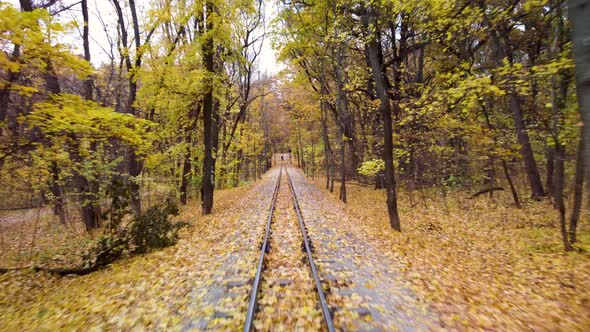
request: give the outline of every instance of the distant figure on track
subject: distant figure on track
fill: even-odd
[[[281,162],[285,161],[284,160],[284,156],[282,154],[281,156]]]

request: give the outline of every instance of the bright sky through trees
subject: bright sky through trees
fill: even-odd
[[[109,37],[112,39],[116,34],[116,17],[112,2],[109,0],[89,0],[90,23],[90,27],[92,63],[96,65],[110,62],[110,56]],[[271,75],[276,74],[282,69],[282,65],[277,62],[276,52],[271,45],[270,35],[265,40],[259,60],[259,69],[262,74],[266,73]],[[82,53],[81,44],[81,37],[79,33],[72,32],[69,35],[62,37],[64,42],[70,43],[75,47],[76,53]],[[268,30],[271,21],[276,13],[276,4],[272,1],[265,0],[266,31]],[[79,9],[76,8],[59,16],[62,21],[74,21],[81,25],[79,14]],[[138,11],[145,12],[147,6],[151,0],[137,0]],[[65,7],[80,2],[75,0],[61,0]],[[16,7],[19,7],[19,0],[2,0],[1,2],[9,3]],[[108,34],[104,29],[102,22],[106,23]],[[146,15],[141,15],[142,19]]]

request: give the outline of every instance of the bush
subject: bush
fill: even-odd
[[[151,249],[162,248],[175,244],[178,240],[178,231],[189,224],[185,222],[172,223],[169,219],[169,215],[177,216],[179,212],[178,208],[171,199],[167,199],[164,204],[154,206],[140,216],[134,219],[129,228],[129,241],[132,247],[132,253],[145,253]]]
[[[178,241],[178,231],[189,224],[185,222],[178,222],[174,223],[169,220],[169,217],[178,215],[179,211],[177,206],[171,199],[167,199],[165,203],[154,206],[140,216],[133,219],[129,225],[124,229],[101,236],[94,245],[84,256],[84,268],[103,266],[111,263],[127,254],[140,254],[145,253],[152,249],[162,248],[173,245]]]
[[[383,160],[379,159],[372,159],[374,160],[364,161],[357,170],[359,174],[370,177],[375,177],[377,174],[385,169],[385,165]]]

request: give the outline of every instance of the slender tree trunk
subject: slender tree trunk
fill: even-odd
[[[566,226],[566,215],[564,199],[563,195],[564,179],[565,176],[564,171],[564,164],[565,154],[564,147],[560,144],[556,144],[555,151],[556,153],[554,182],[555,194],[555,204],[560,216],[560,229],[565,250],[570,252],[573,248],[569,242],[568,234]]]
[[[128,78],[129,96],[125,112],[134,116],[138,116],[135,104],[138,89],[136,73],[141,68],[141,44],[138,18],[135,4],[135,0],[129,0],[129,8],[132,14],[133,38],[135,42],[135,52],[136,52],[134,64],[132,62],[129,54],[126,50],[128,49],[128,33],[124,18],[123,12],[119,2],[121,0],[114,0],[112,1],[117,13],[119,29],[121,34],[121,55],[124,60],[127,71]],[[143,165],[139,160],[134,148],[129,148],[127,151],[127,168],[129,173],[129,177],[127,183],[130,193],[131,203],[131,207],[136,215],[141,215],[141,201],[139,179],[138,178],[142,171]]]
[[[217,189],[221,189],[222,188],[225,181],[226,181],[225,177],[227,164],[227,149],[223,148],[221,152],[221,161],[219,178],[216,184],[217,185]],[[222,142],[225,142],[227,137],[227,127],[225,123],[225,121],[221,128],[222,134]]]
[[[527,175],[531,189],[531,196],[537,198],[545,196],[545,194],[532,149],[527,131],[524,122],[522,112],[521,103],[516,93],[509,93],[510,107],[512,111],[513,119],[521,152],[524,162]]]
[[[576,167],[574,185],[574,198],[571,216],[569,226],[569,238],[571,243],[575,243],[577,240],[576,235],[577,229],[577,225],[579,220],[582,203],[583,192],[584,174],[584,138],[585,132],[584,127],[582,127],[580,140],[579,142],[576,160]]]
[[[182,175],[180,189],[180,200],[181,204],[186,205],[187,203],[187,195],[188,179],[190,176],[190,150],[187,146],[184,156]]]
[[[60,177],[60,170],[58,164],[52,160],[50,169],[51,175],[50,188],[54,201],[54,205],[53,209],[55,214],[59,217],[61,224],[66,225],[65,204],[65,199]],[[47,64],[46,71],[43,75],[46,84],[46,88],[49,93],[56,95],[61,93],[61,89],[58,78],[54,70],[53,65],[49,59],[47,59]]]
[[[50,170],[51,173],[50,190],[52,194],[54,202],[53,203],[53,209],[54,213],[58,216],[61,224],[66,226],[65,206],[65,202],[62,187],[60,184],[59,168],[56,162],[52,162]]]
[[[549,194],[552,198],[554,195],[554,184],[553,186],[554,180],[554,171],[555,155],[555,151],[554,147],[550,146],[552,147],[547,147],[546,156],[547,156],[546,179],[546,185],[548,196]]]
[[[74,175],[74,180],[77,185],[80,196],[82,216],[87,231],[100,227],[100,206],[98,203],[98,196],[99,186],[98,181],[89,180],[83,175],[76,171]],[[89,62],[91,61],[89,42],[89,18],[87,0],[82,0],[81,2],[84,25],[83,30],[83,37],[84,59]],[[87,100],[93,100],[93,85],[92,78],[88,77],[84,82],[84,98]],[[83,162],[83,158],[79,155],[77,143],[72,149],[71,156],[79,163]],[[96,153],[96,144],[92,144],[90,148],[92,153]],[[94,178],[98,178],[98,174],[95,174]]]
[[[315,143],[312,142],[312,146],[311,148],[312,154],[311,158],[312,166],[311,173],[312,171],[312,179],[315,180],[315,147]]]
[[[343,72],[344,66],[344,43],[339,40],[339,26],[337,18],[338,14],[336,0],[331,3],[333,4],[332,8],[334,20],[334,41],[336,44],[336,86],[337,90],[336,103],[336,113],[337,117],[336,121],[338,124],[340,132],[340,179],[341,184],[339,198],[346,203],[346,155],[345,151],[346,145],[346,140],[351,139],[351,143],[353,130],[350,125],[350,119],[348,107],[348,101],[345,88],[346,81],[346,77]],[[351,149],[353,160],[355,151]]]
[[[501,162],[503,171],[509,185],[514,202],[515,206],[520,209],[521,205],[517,191],[511,177],[507,162],[504,158],[501,158]],[[485,118],[488,129],[492,130],[494,127],[490,119],[489,114],[485,105],[482,107],[484,114]],[[494,135],[493,139],[496,144],[497,142],[498,138]]]
[[[345,204],[347,200],[346,191],[346,177],[345,156],[345,152],[346,142],[342,139],[341,138],[340,149],[340,160],[341,164],[340,167],[341,175],[340,173],[341,179],[340,178],[341,183],[339,197]]]
[[[331,161],[330,172],[330,179],[329,190],[332,194],[334,191],[335,173],[335,163],[333,157]]]
[[[560,229],[565,250],[569,251],[573,249],[570,243],[566,223],[566,215],[564,194],[565,168],[565,146],[562,144],[559,136],[563,121],[563,115],[566,104],[567,93],[570,80],[570,75],[566,72],[562,70],[552,81],[552,95],[554,119],[551,127],[552,135],[555,145],[554,195],[555,199],[555,206],[559,213],[560,217]],[[557,18],[555,21],[556,25],[555,42],[552,48],[554,55],[558,58],[560,53],[564,51],[564,44],[566,41],[564,38],[564,22],[561,13],[561,8],[557,8]]]
[[[332,152],[331,148],[328,134],[327,121],[327,109],[326,101],[322,99],[320,102],[321,112],[321,117],[322,137],[324,145],[325,166],[326,178],[326,189],[330,189],[330,176],[331,172],[330,171],[332,163]],[[327,91],[325,91],[324,83],[322,81],[322,95],[325,96],[327,95]]]
[[[181,204],[186,205],[187,203],[188,194],[187,190],[188,186],[188,181],[191,175],[191,151],[190,146],[192,141],[191,136],[195,126],[193,125],[189,125],[185,134],[185,142],[186,146],[184,156],[183,166],[181,175],[180,194],[180,200]],[[189,116],[191,115],[195,116],[195,119],[187,119],[192,123],[196,124],[197,119],[196,119],[195,113],[198,114],[198,109],[193,112],[189,112]]]
[[[393,229],[401,232],[401,228],[397,205],[396,188],[393,159],[393,128],[388,90],[383,65],[383,56],[380,43],[381,38],[378,30],[372,32],[366,45],[376,90],[380,103],[379,109],[383,120],[383,132],[384,136],[383,153],[383,158],[385,165],[385,187],[387,194],[387,205],[390,224]],[[369,5],[366,21],[367,20],[365,28],[370,32],[372,26],[377,26],[377,15]]]
[[[535,198],[546,196],[542,183],[528,135],[523,117],[522,109],[522,105],[519,95],[514,91],[508,91],[509,106],[512,114],[513,121],[515,128],[522,158],[523,158],[525,169],[531,190],[531,196]],[[500,37],[509,40],[509,36],[506,35],[499,37],[496,29],[486,16],[484,16],[484,22],[488,27],[493,49],[493,56],[496,66],[501,67],[506,56],[511,64],[512,62],[512,53],[510,49],[510,45],[503,46],[500,41]],[[485,12],[486,6],[484,1],[479,1],[480,6]]]
[[[502,167],[506,178],[509,184],[509,185],[514,202],[516,207],[520,209],[522,207],[519,198],[518,193],[512,180],[506,160],[502,160]]]

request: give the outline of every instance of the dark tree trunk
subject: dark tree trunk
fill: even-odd
[[[579,220],[582,203],[583,192],[584,174],[584,138],[585,132],[584,127],[582,127],[580,140],[579,142],[576,160],[576,167],[574,185],[574,198],[571,216],[569,226],[569,238],[571,243],[575,243],[577,240],[576,235],[577,229],[577,225]]]
[[[51,174],[50,190],[53,196],[54,201],[54,205],[53,209],[55,214],[59,217],[61,223],[65,225],[66,221],[65,210],[65,199],[60,176],[60,171],[59,167],[55,161],[52,161],[50,170]],[[43,75],[46,85],[47,91],[52,94],[57,94],[61,93],[61,89],[57,75],[56,75],[52,64],[50,60],[47,60],[47,66],[46,71]]]
[[[514,202],[516,207],[520,209],[522,207],[519,198],[518,193],[512,180],[506,160],[502,160],[502,167],[506,178],[509,184],[509,185]]]
[[[559,213],[560,217],[560,229],[565,250],[568,251],[572,250],[571,244],[569,242],[568,234],[566,226],[566,215],[564,199],[563,195],[564,179],[565,176],[564,171],[564,164],[565,154],[564,147],[560,144],[556,144],[555,151],[556,152],[555,157],[555,169],[554,182],[555,194],[554,192],[555,200],[555,206]]]
[[[224,182],[226,181],[225,176],[227,172],[226,167],[227,169],[227,150],[225,147],[221,152],[221,159],[220,172],[218,180],[216,184],[217,188],[218,189],[222,189]],[[222,141],[223,142],[225,142],[227,138],[227,127],[224,120],[224,122],[221,129]]]
[[[183,165],[181,182],[180,187],[180,200],[181,204],[186,205],[187,203],[187,194],[188,180],[190,176],[190,172],[191,168],[190,162],[191,154],[189,146],[187,144],[186,150],[184,156],[184,160]]]
[[[545,196],[545,194],[532,149],[527,131],[526,130],[522,113],[521,103],[516,93],[509,93],[510,102],[510,106],[516,131],[522,157],[524,161],[527,176],[531,190],[531,196],[537,198]]]
[[[199,115],[200,114],[201,106],[198,102],[189,110],[188,115],[185,136],[185,140],[186,148],[184,158],[180,188],[180,200],[183,205],[187,203],[188,199],[188,183],[191,176],[191,157],[192,157],[191,153],[192,135],[196,129]]]
[[[381,103],[379,107],[383,122],[383,159],[385,164],[384,177],[385,188],[387,193],[387,205],[390,224],[393,229],[401,232],[401,227],[397,207],[396,187],[395,180],[393,160],[393,128],[388,90],[388,86],[385,75],[383,65],[383,56],[380,43],[381,37],[377,28],[376,31],[370,34],[366,45],[377,95]],[[374,12],[372,7],[369,7],[367,11],[366,23],[365,27],[369,32],[372,26],[377,26],[377,13]]]
[[[590,44],[588,41],[590,37],[590,20],[587,19],[590,17],[590,0],[569,0],[568,5],[569,17],[572,31],[573,53],[575,64],[576,84],[579,108],[578,108],[581,115],[586,132],[584,136],[584,165],[590,165],[590,133],[587,132],[590,127]],[[585,178],[590,180],[590,167],[585,167]],[[590,181],[586,180],[587,193],[590,193]],[[588,198],[590,198],[590,194],[587,194]]]
[[[329,145],[329,139],[327,135],[327,127],[322,113],[322,137],[324,145],[324,161],[325,165],[326,181],[326,189],[329,189],[330,179],[330,173],[331,161],[330,163],[331,157],[331,153]],[[324,112],[323,108],[321,112]]]
[[[510,188],[513,199],[516,207],[520,209],[521,205],[517,191],[511,177],[507,162],[504,158],[501,158],[501,162],[503,171]],[[485,118],[488,129],[492,130],[494,127],[490,119],[489,114],[485,105],[482,107],[484,114]],[[498,140],[496,136],[494,136],[493,139],[496,144]]]
[[[346,191],[346,177],[345,156],[345,150],[346,144],[344,140],[341,140],[340,147],[340,169],[341,175],[340,173],[341,180],[340,178],[341,183],[339,197],[345,204],[347,200]]]
[[[129,182],[129,186],[131,199],[131,205],[134,212],[137,216],[141,214],[141,202],[139,178],[143,168],[142,164],[139,160],[137,155],[134,149],[130,149],[128,165],[129,173],[132,178]],[[133,72],[137,71],[141,66],[140,48],[141,44],[139,26],[135,3],[135,0],[129,0],[129,6],[132,16],[132,23],[134,31],[135,49],[136,53],[135,66],[132,68]],[[127,108],[129,113],[135,116],[138,116],[135,106],[135,102],[138,88],[136,75],[134,73],[128,72],[129,78],[129,103]]]
[[[8,71],[8,76],[6,80],[3,84],[3,86],[0,90],[0,123],[5,121],[8,113],[8,109],[10,101],[11,89],[13,83],[17,80],[19,76],[19,72]],[[20,56],[20,45],[15,45],[12,54],[13,61],[17,61]],[[0,136],[4,135],[3,134],[3,128],[0,128]]]
[[[121,55],[124,60],[127,71],[128,79],[129,95],[128,102],[125,109],[125,112],[134,116],[138,115],[135,106],[138,85],[137,84],[136,72],[141,66],[141,45],[139,25],[135,3],[135,0],[129,0],[129,6],[132,16],[132,24],[134,33],[133,38],[135,42],[135,52],[136,52],[134,64],[132,62],[129,54],[124,51]],[[139,180],[138,178],[142,171],[143,165],[139,160],[134,148],[127,149],[127,168],[129,173],[129,177],[127,183],[130,193],[131,203],[131,207],[136,215],[141,215],[141,201]],[[122,9],[118,0],[112,0],[117,13],[119,29],[121,34],[121,43],[124,50],[128,48],[128,33]]]
[[[546,156],[547,156],[546,179],[546,185],[548,196],[549,194],[552,198],[554,195],[554,184],[553,186],[554,180],[553,181],[554,174],[555,152],[555,151],[554,147],[550,146],[552,147],[547,147]]]
[[[209,77],[206,86],[206,90],[203,101],[204,154],[203,167],[202,196],[202,213],[205,215],[212,213],[214,194],[215,172],[215,163],[214,150],[218,140],[214,137],[217,135],[217,128],[218,116],[216,113],[217,104],[214,97],[214,83],[212,77]],[[214,36],[208,35],[205,40],[202,47],[205,69],[210,76],[215,75],[215,57]],[[209,1],[206,4],[207,18],[207,32],[213,29],[213,22],[210,18],[215,11],[214,5]]]
[[[214,185],[213,178],[215,170],[213,160],[213,144],[212,139],[213,131],[213,90],[212,82],[210,82],[209,91],[207,91],[204,97],[203,109],[204,143],[203,177],[202,184],[202,210],[204,215],[210,214],[212,211],[213,203]],[[206,66],[206,70],[212,73],[213,67],[213,59],[212,40],[206,41],[205,46],[204,55]]]
[[[54,214],[58,216],[61,224],[64,225],[66,224],[65,209],[65,202],[62,188],[60,184],[59,167],[55,162],[52,162],[50,171],[51,173],[50,190],[52,194],[53,198],[53,210]]]
[[[523,117],[521,100],[517,93],[513,90],[508,92],[509,103],[522,158],[523,158],[525,169],[531,190],[531,196],[537,198],[545,196],[545,192],[542,183],[528,135]],[[493,58],[496,65],[502,68],[504,59],[508,58],[509,63],[513,63],[511,46],[508,43],[510,37],[506,34],[510,31],[504,28],[504,35],[498,36],[497,28],[489,20],[487,16],[484,16],[484,21],[488,28],[493,50]],[[480,1],[479,5],[485,12],[486,6],[484,1]],[[500,38],[502,38],[506,41],[506,45],[501,45]]]
[[[347,136],[352,131],[349,127],[348,100],[346,95],[345,86],[345,76],[343,75],[344,57],[344,46],[342,42],[338,42],[336,53],[336,87],[337,91],[336,102],[336,121],[338,125],[340,137],[339,136],[340,146],[340,189],[339,198],[345,203],[347,199],[346,194],[346,154],[345,152]],[[336,3],[334,0],[333,4],[334,24],[337,25],[337,16]],[[337,40],[338,29],[334,28],[334,38]]]
[[[330,189],[331,175],[331,169],[333,161],[333,155],[330,143],[327,124],[327,109],[328,105],[326,100],[323,99],[320,101],[321,115],[322,138],[324,145],[325,169],[326,175],[326,189]],[[322,62],[321,89],[321,93],[323,98],[327,97],[328,93],[326,84],[325,79],[325,74],[324,65]]]
[[[100,227],[100,206],[97,201],[98,197],[99,185],[97,181],[88,180],[84,175],[75,172],[75,181],[77,185],[80,196],[82,216],[87,231]],[[89,18],[87,0],[82,0],[81,2],[84,25],[83,30],[83,37],[84,59],[89,62],[91,61],[89,42]],[[92,78],[88,77],[84,82],[84,98],[87,100],[93,100],[93,85]],[[78,145],[73,146],[72,157],[82,163],[83,159],[78,152]],[[96,145],[92,144],[90,148],[91,152],[96,153]]]
[[[559,135],[563,120],[563,115],[566,104],[567,93],[570,80],[570,76],[567,72],[563,71],[552,80],[552,92],[554,119],[551,127],[552,135],[555,147],[554,193],[555,201],[555,206],[559,213],[560,217],[560,229],[565,250],[569,251],[573,249],[570,243],[566,223],[566,215],[564,194],[565,168],[565,147],[561,142]],[[556,32],[556,40],[554,44],[556,47],[552,50],[556,57],[564,50],[564,44],[566,41],[563,36],[564,32],[564,23],[560,8],[557,9]]]

